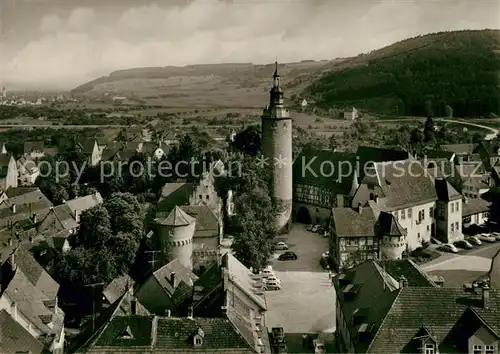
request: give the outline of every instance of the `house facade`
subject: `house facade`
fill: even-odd
[[[490,209],[491,203],[481,198],[477,198],[473,199],[464,198],[462,213],[461,214],[463,227],[469,227],[473,225],[482,226],[488,222],[490,213]]]
[[[11,187],[14,188],[18,186],[18,173],[17,164],[13,156],[6,154],[2,154],[0,157],[0,189],[4,190],[4,191]]]
[[[39,169],[36,163],[32,158],[28,157],[21,157],[17,162],[18,177],[20,185],[25,186],[33,185],[38,177],[40,173]]]

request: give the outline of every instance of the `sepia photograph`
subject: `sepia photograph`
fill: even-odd
[[[249,354],[326,353],[500,354],[500,0],[0,0],[0,354]]]

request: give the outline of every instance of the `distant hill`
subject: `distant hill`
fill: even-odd
[[[230,64],[192,65],[181,67],[158,67],[138,68],[116,71],[105,77],[100,78],[84,84],[72,90],[72,94],[82,94],[87,96],[118,95],[139,98],[150,104],[158,104],[170,106],[198,106],[255,107],[262,107],[266,104],[274,70],[274,64],[262,65],[256,65],[249,63],[228,63]],[[291,95],[295,91],[301,91],[300,86],[302,82],[310,82],[308,78],[322,72],[332,61],[314,61],[310,60],[296,63],[280,63],[279,69],[287,95]]]
[[[375,51],[342,61],[330,67],[331,71],[314,80],[304,91],[304,95],[321,108],[344,107],[352,106],[378,113],[421,116],[432,115],[445,117],[449,105],[453,110],[454,116],[466,117],[471,116],[487,116],[491,113],[500,114],[500,89],[499,84],[500,60],[500,30],[482,30],[480,31],[464,31],[442,32],[408,39]]]

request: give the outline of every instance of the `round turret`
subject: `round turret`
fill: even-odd
[[[176,206],[165,219],[159,222],[160,235],[160,239],[164,241],[168,240],[169,244],[169,256],[170,260],[178,259],[180,263],[192,270],[193,237],[196,225],[196,220],[183,211],[180,207]]]
[[[391,236],[384,235],[382,238],[381,249],[381,253],[382,259],[395,260],[402,259],[403,254],[407,247],[406,239],[405,237]]]

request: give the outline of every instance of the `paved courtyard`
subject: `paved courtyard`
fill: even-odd
[[[294,224],[290,234],[278,238],[278,241],[286,241],[292,251],[299,255],[297,260],[280,261],[276,259],[281,251],[275,255],[275,260],[272,265],[275,272],[282,282],[282,290],[276,291],[267,291],[266,296],[269,309],[267,315],[269,328],[277,326],[283,327],[286,333],[306,333],[333,332],[335,328],[335,298],[334,289],[329,278],[329,274],[321,267],[319,262],[322,253],[328,250],[328,239],[314,233],[305,230],[305,225]]]
[[[444,287],[460,287],[465,283],[469,283],[487,274],[491,266],[491,259],[500,248],[500,242],[492,244],[484,244],[469,251],[462,251],[458,254],[443,253],[440,257],[428,263],[423,265],[423,269],[431,275],[439,275],[445,279]]]

